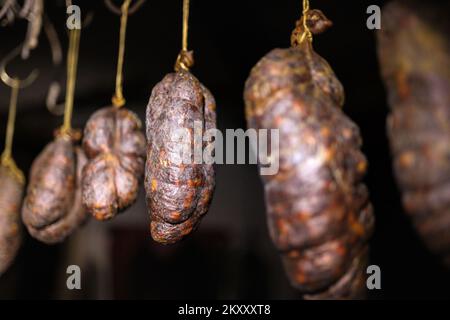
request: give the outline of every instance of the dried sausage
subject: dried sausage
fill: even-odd
[[[86,158],[83,151],[78,147],[74,146],[74,141],[68,136],[58,135],[53,142],[47,145],[33,163],[31,170],[29,183],[22,211],[22,218],[30,234],[35,238],[43,242],[50,244],[61,242],[85,221],[87,216],[81,201],[81,172],[86,162]]]
[[[148,205],[151,217],[151,233],[154,240],[164,244],[175,243],[193,231],[197,226],[201,218],[208,210],[215,184],[213,165],[204,163],[197,164],[192,161],[188,163],[180,163],[175,159],[180,153],[183,145],[174,140],[174,132],[180,128],[187,129],[193,140],[194,122],[199,120],[203,125],[203,129],[212,129],[216,127],[215,102],[212,95],[190,72],[181,71],[169,74],[153,89],[147,109],[146,122],[148,144],[145,183]],[[212,141],[203,141],[203,148],[207,147]],[[188,146],[194,141],[190,140]]]
[[[21,229],[20,212],[24,187],[24,183],[17,178],[7,167],[0,165],[0,249],[0,275],[6,271],[13,261],[20,247],[22,234]]]
[[[372,232],[374,220],[367,189],[362,181],[368,163],[360,150],[362,142],[358,127],[340,110],[344,100],[344,92],[342,86],[327,62],[314,51],[309,41],[292,41],[293,47],[286,49],[274,49],[261,59],[251,72],[245,87],[246,116],[249,129],[279,129],[279,170],[277,174],[261,176],[264,184],[267,213],[271,238],[280,252],[290,281],[308,299],[361,298],[365,295],[365,269],[367,261],[367,242]],[[323,13],[313,10],[309,14],[324,20]],[[322,21],[319,25],[326,27],[332,24]],[[298,23],[295,32],[304,24]],[[316,29],[311,27],[312,32],[317,33]]]
[[[394,1],[383,9],[383,26],[378,35],[378,53],[382,75],[386,86],[391,112],[387,120],[387,129],[393,157],[394,170],[398,185],[402,192],[402,198],[405,211],[409,214],[416,229],[430,249],[443,257],[444,261],[450,266],[450,98],[450,42],[448,38],[450,27],[446,14],[450,5],[432,7],[434,2],[402,1]]]
[[[116,214],[125,210],[135,202],[139,189],[139,183],[144,172],[145,150],[145,137],[141,129],[142,125],[138,117],[132,112],[124,108],[106,107],[95,112],[87,123],[84,133],[83,146],[89,161],[83,172],[83,202],[87,210],[98,220],[105,220],[113,218]]]

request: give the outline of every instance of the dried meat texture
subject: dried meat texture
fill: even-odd
[[[306,299],[359,299],[365,296],[365,270],[367,263],[368,241],[373,229],[374,219],[367,188],[362,181],[368,164],[360,149],[362,142],[358,127],[340,110],[344,100],[344,90],[328,63],[314,51],[308,40],[287,49],[274,49],[261,59],[253,69],[246,83],[244,95],[248,127],[256,129],[279,129],[279,171],[273,175],[261,175],[264,186],[269,229],[271,237],[281,254],[285,269],[292,285],[302,293]],[[269,159],[275,159],[276,146],[269,154]]]
[[[165,244],[169,244],[177,242],[194,230],[208,210],[213,193],[215,184],[214,168],[212,164],[203,163],[194,163],[194,153],[183,162],[181,158],[185,149],[194,146],[194,137],[195,123],[200,124],[203,131],[216,128],[215,100],[210,92],[189,72],[182,71],[169,74],[159,83],[154,87],[148,104],[146,117],[147,153],[145,184],[148,205],[151,218],[151,235],[155,241]],[[211,150],[213,141],[201,137],[203,150]],[[177,135],[176,132],[186,132],[186,135]],[[188,138],[180,142],[179,137]]]
[[[450,29],[447,14],[450,5],[413,1],[396,1],[383,8],[383,26],[378,35],[378,49],[381,71],[387,90],[391,112],[387,120],[387,129],[391,147],[396,178],[401,191],[404,208],[411,217],[414,225],[430,249],[443,257],[444,261],[450,266],[450,85],[450,42],[448,36]]]
[[[5,167],[0,164],[0,249],[0,276],[4,273],[12,263],[20,247],[22,234],[21,229],[20,215],[24,186],[22,182],[18,180],[16,176]]]
[[[139,184],[144,172],[146,146],[145,139],[140,119],[131,111],[124,108],[106,107],[94,113],[87,123],[84,133],[83,146],[89,161],[83,172],[83,202],[87,210],[98,220],[107,220],[112,218],[129,207],[136,201],[139,190]]]
[[[61,242],[71,234],[86,220],[87,214],[83,207],[81,199],[81,172],[87,161],[83,151],[79,147],[75,147],[72,140],[64,136],[56,138],[44,149],[32,165],[30,176],[30,181],[22,210],[23,221],[31,235],[40,241],[50,244]]]

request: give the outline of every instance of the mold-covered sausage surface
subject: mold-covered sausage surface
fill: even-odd
[[[433,8],[432,3],[413,1],[396,1],[383,8],[383,27],[378,34],[378,48],[381,71],[387,90],[391,112],[387,121],[387,126],[396,178],[403,195],[403,206],[411,217],[416,228],[430,249],[442,257],[450,267],[450,42],[449,38],[450,28],[447,15],[448,10]]]
[[[20,181],[4,166],[0,165],[0,276],[5,272],[12,263],[20,246],[22,233],[21,231],[20,212],[21,209],[24,184]]]
[[[22,211],[22,218],[30,234],[35,238],[43,242],[50,244],[61,242],[86,220],[87,216],[81,201],[81,172],[86,162],[86,157],[81,149],[73,145],[73,141],[69,137],[62,136],[49,143],[33,163],[31,170],[29,183]]]
[[[147,109],[146,122],[146,132],[148,141],[145,184],[148,205],[151,218],[151,233],[154,240],[166,244],[177,242],[192,231],[198,224],[202,216],[207,212],[212,196],[215,184],[213,164],[195,163],[193,155],[186,161],[182,161],[183,148],[190,147],[194,144],[194,129],[195,123],[200,124],[203,130],[211,129],[216,127],[215,102],[212,95],[191,73],[183,71],[169,74],[153,89]],[[177,140],[181,137],[175,133],[184,129],[187,134],[180,138],[188,138],[187,143],[181,143]],[[210,148],[211,140],[203,143],[203,148]]]
[[[99,110],[91,116],[87,124],[84,133],[83,146],[89,161],[83,172],[83,202],[87,210],[98,220],[105,220],[113,218],[116,214],[125,210],[135,202],[138,194],[140,181],[144,172],[145,152],[145,138],[140,120],[133,112],[123,108],[107,107]]]
[[[314,52],[310,43],[305,41],[287,49],[275,49],[262,58],[252,70],[245,87],[246,116],[249,128],[262,129],[279,129],[279,170],[277,174],[261,176],[264,184],[267,215],[271,238],[280,252],[290,281],[307,299],[320,299],[363,298],[365,294],[365,272],[368,248],[367,242],[372,232],[374,220],[367,189],[362,182],[367,166],[366,160],[360,149],[362,143],[358,127],[340,110],[344,100],[344,90],[326,61]]]

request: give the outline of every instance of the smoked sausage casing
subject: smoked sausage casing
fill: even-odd
[[[367,263],[368,240],[372,232],[374,220],[367,189],[362,180],[366,172],[367,162],[360,150],[362,141],[358,127],[340,110],[344,100],[343,88],[328,63],[314,51],[309,41],[293,42],[293,47],[286,49],[274,49],[261,59],[253,69],[246,83],[244,95],[248,127],[256,129],[279,129],[279,172],[273,175],[262,175],[270,236],[281,254],[290,282],[308,299],[355,299],[365,297],[365,270]],[[324,14],[315,10],[309,14],[322,18]],[[275,159],[274,154],[278,150],[270,150],[269,159]]]
[[[403,205],[418,232],[430,250],[441,256],[450,267],[450,49],[448,13],[450,5],[434,1],[394,1],[383,9],[383,27],[378,33],[378,53],[381,71],[386,87],[391,111],[387,120],[387,131],[393,157],[393,166],[397,182],[402,194]]]
[[[31,235],[35,238],[45,243],[50,244],[61,242],[85,221],[87,216],[81,201],[81,173],[86,161],[85,153],[78,147],[74,146],[74,142],[69,136],[58,136],[51,142],[45,148],[32,164],[29,183],[22,211],[23,221]]]
[[[139,183],[144,172],[145,152],[145,138],[139,118],[131,111],[124,108],[106,107],[99,110],[93,114],[86,125],[84,132],[83,147],[89,160],[83,172],[83,202],[88,212],[92,214],[97,220],[107,220],[112,218],[129,207],[136,201],[139,190]]]
[[[24,183],[17,178],[7,167],[0,165],[0,275],[4,273],[12,263],[20,247],[22,234],[21,230],[20,213],[24,187]]]
[[[186,143],[178,143],[175,132],[181,129],[185,129],[188,135],[187,147],[193,145],[195,123],[200,124],[203,130],[214,129],[216,125],[215,102],[212,95],[190,72],[182,71],[169,74],[153,89],[148,105],[146,118],[147,154],[145,185],[151,220],[151,235],[155,241],[165,244],[175,243],[190,233],[197,227],[201,218],[208,210],[215,184],[214,169],[213,164],[201,163],[194,163],[192,156],[187,163],[181,162],[179,157],[182,153],[182,148],[186,148]],[[203,141],[203,148],[209,148],[212,141]]]

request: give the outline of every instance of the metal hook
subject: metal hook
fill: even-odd
[[[118,15],[121,15],[122,13],[121,7],[117,6],[110,0],[104,0],[104,2],[107,8],[114,13]],[[137,0],[135,4],[129,8],[128,13],[129,17],[130,16],[140,9],[140,7],[144,4],[146,0]]]
[[[10,77],[6,70],[6,65],[12,60],[16,57],[20,55],[22,47],[23,46],[19,46],[6,56],[0,64],[0,79],[7,85],[13,88],[24,88],[28,86],[35,81],[37,77],[39,72],[35,69],[29,74],[27,78],[21,80],[16,77]]]
[[[65,101],[59,103],[59,97],[63,89],[61,70],[57,69],[56,75],[55,74],[47,92],[46,103],[47,108],[53,115],[60,116],[64,114]],[[44,14],[44,30],[47,36],[48,41],[49,41],[52,54],[52,59],[54,67],[59,67],[63,59],[63,55],[59,38],[54,26],[47,15]],[[94,13],[91,11],[86,14],[86,16],[82,22],[82,29],[87,27],[93,22]],[[66,7],[73,5],[71,0],[66,0]],[[70,35],[70,30],[67,30],[67,34]]]
[[[2,7],[0,9],[0,21],[2,26],[4,26],[10,24],[14,21],[15,15],[14,10],[15,10],[14,6],[16,5],[15,0],[5,0],[1,3]]]
[[[62,70],[59,69],[63,59],[63,54],[62,50],[61,43],[56,30],[53,24],[48,16],[44,13],[44,30],[48,41],[50,45],[52,61],[54,68],[52,72],[52,81],[50,85],[47,93],[46,104],[48,110],[53,114],[59,116],[63,114],[64,108],[64,102],[60,103],[58,101],[61,92],[62,82]]]

